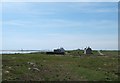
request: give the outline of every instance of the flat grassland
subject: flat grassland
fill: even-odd
[[[43,53],[39,53],[21,54],[3,54],[2,57],[2,65],[3,71],[2,69],[3,77],[2,76],[3,81],[9,80],[7,81],[15,81],[13,80],[20,81],[42,81],[118,81],[118,74],[119,76],[118,69],[118,52],[116,51],[100,51],[105,55],[101,57],[97,51],[93,51],[93,54],[88,55],[84,55],[82,51],[67,51],[65,55],[51,55]]]

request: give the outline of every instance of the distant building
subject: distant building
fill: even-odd
[[[84,54],[92,54],[92,49],[90,47],[86,47],[84,50]]]
[[[77,50],[80,51],[79,47]]]
[[[64,54],[65,52],[64,48],[59,48],[61,49],[54,49],[54,53],[57,54]]]
[[[65,54],[65,52],[64,48],[59,48],[61,49],[54,49],[54,52],[46,52],[46,54]]]

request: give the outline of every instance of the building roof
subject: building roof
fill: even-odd
[[[93,50],[89,47],[87,47],[83,50]]]

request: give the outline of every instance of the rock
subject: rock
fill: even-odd
[[[4,72],[8,74],[9,72],[10,71],[6,71]]]
[[[28,68],[28,70],[31,70],[31,68]]]
[[[33,70],[40,71],[38,68],[33,68]]]
[[[10,69],[12,69],[12,67],[7,67]]]

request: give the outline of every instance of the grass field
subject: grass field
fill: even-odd
[[[118,81],[118,74],[119,76],[118,69],[118,56],[117,51],[101,51],[106,55],[104,56],[99,56],[98,52],[97,51],[93,51],[93,54],[89,55],[85,55],[80,51],[67,51],[66,55],[59,56],[53,55],[48,55],[44,53],[40,53],[22,54],[6,54],[2,55],[2,64],[3,72],[2,70],[3,76],[3,81],[7,80],[14,81],[14,80],[18,81],[20,80],[27,81],[31,80],[36,81]]]

